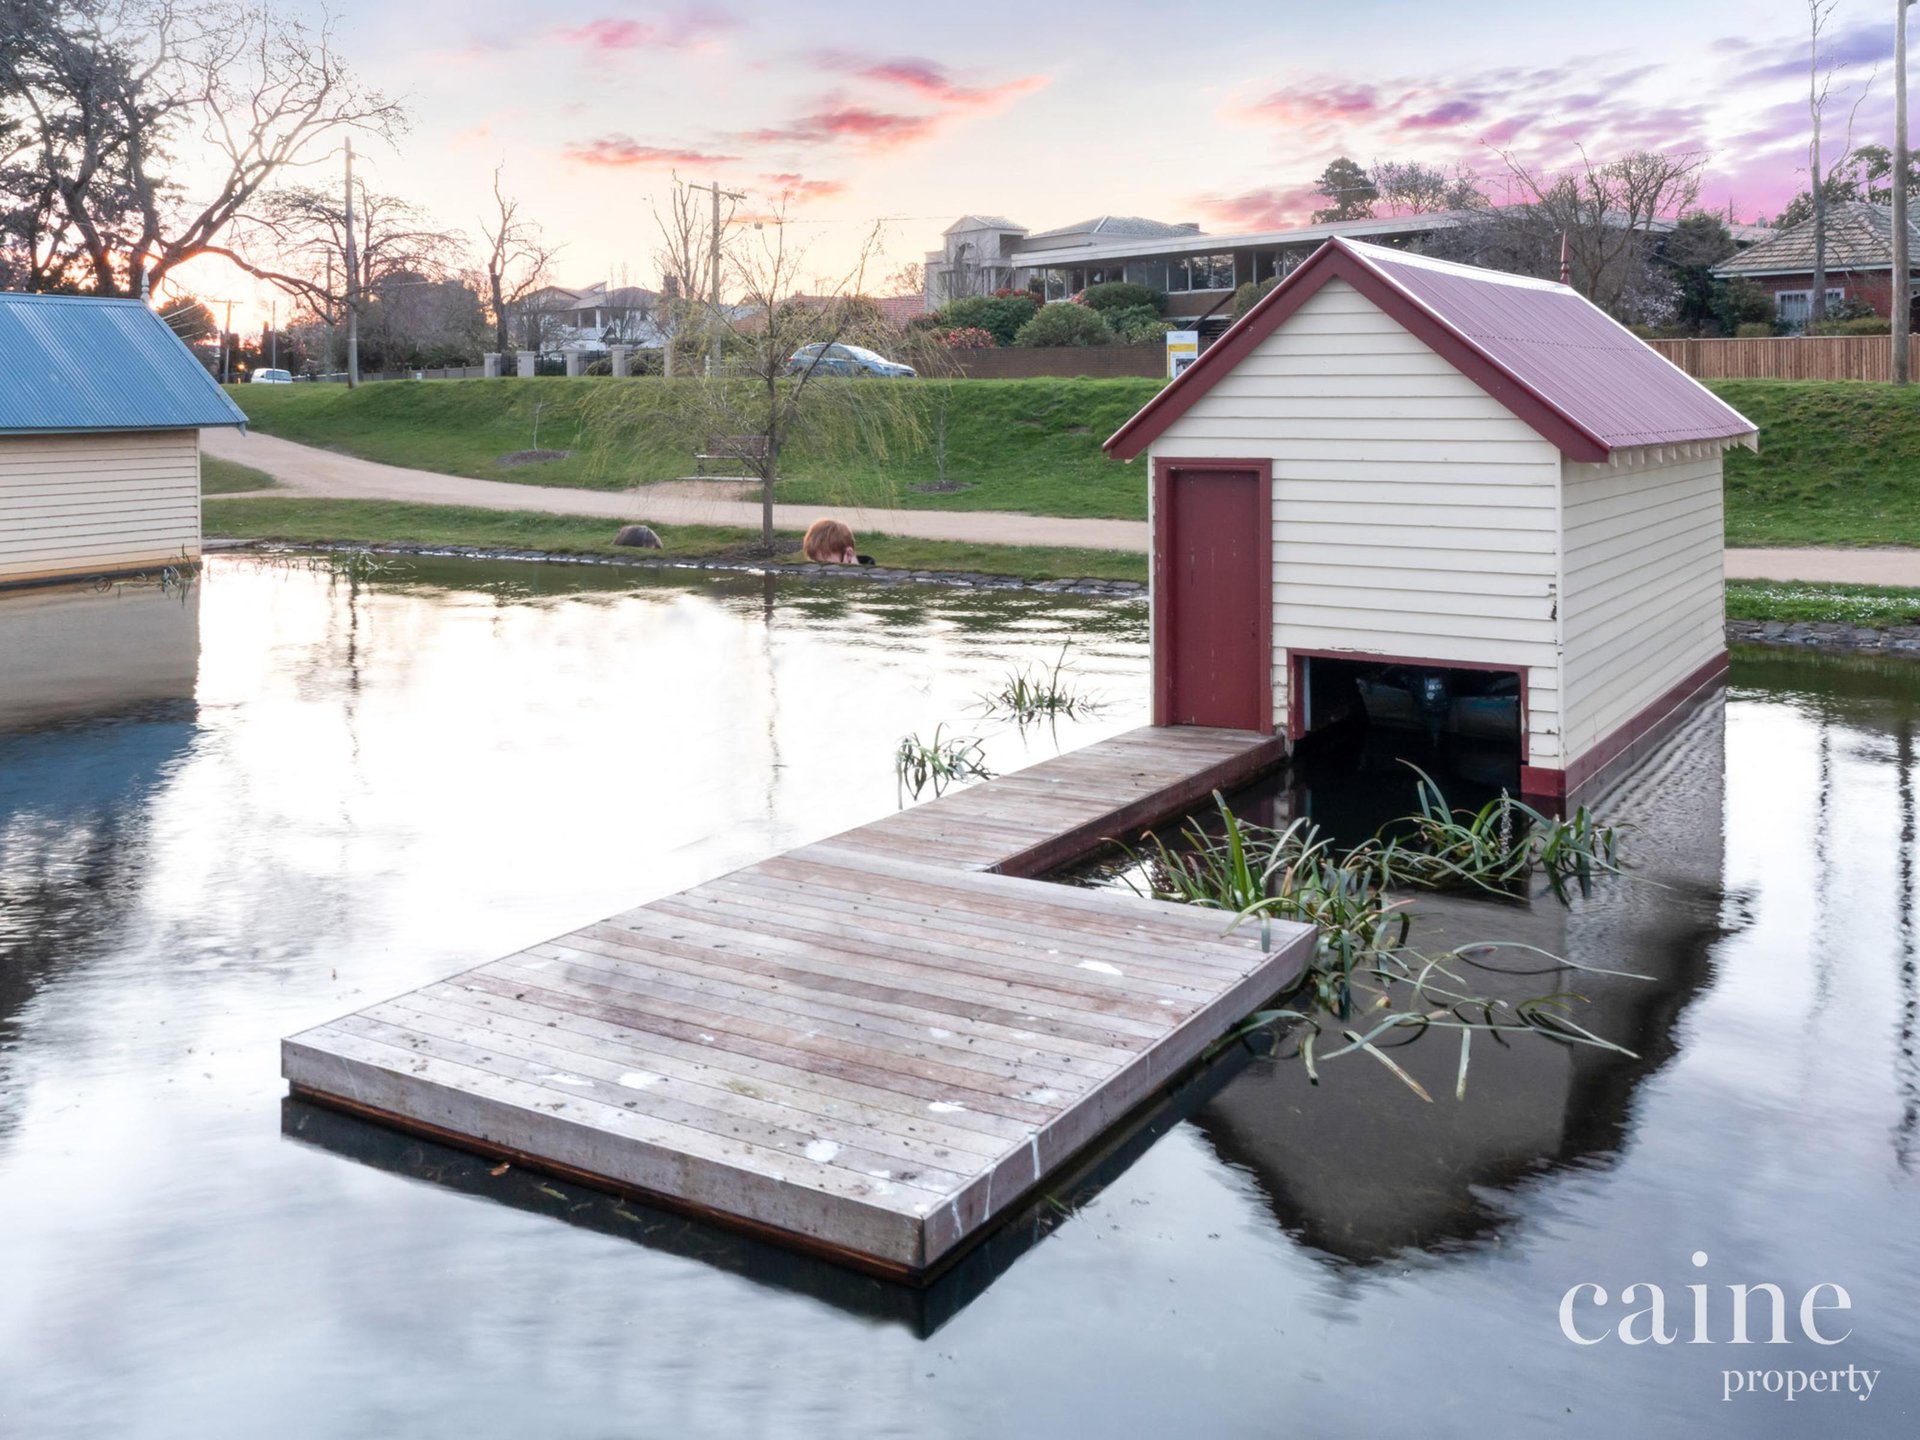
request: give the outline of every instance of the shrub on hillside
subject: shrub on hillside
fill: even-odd
[[[1771,338],[1775,332],[1775,327],[1771,323],[1747,322],[1737,326],[1734,332],[1734,338]]]
[[[1043,306],[1015,335],[1013,344],[1024,347],[1086,346],[1111,343],[1116,337],[1098,311],[1068,301]]]
[[[937,332],[939,343],[949,350],[977,350],[997,347],[995,337],[987,330],[977,327],[958,327]]]
[[[1142,305],[1102,311],[1102,316],[1108,327],[1118,339],[1127,344],[1149,344],[1160,343],[1173,326],[1162,318],[1152,306]]]
[[[1034,317],[1038,308],[1038,301],[1027,293],[1010,293],[1005,295],[967,297],[949,302],[936,313],[937,324],[943,329],[978,328],[988,331],[999,345],[1011,345],[1018,330]]]
[[[1086,306],[1100,312],[1125,311],[1146,307],[1158,315],[1164,303],[1165,295],[1148,286],[1131,282],[1115,281],[1091,285],[1081,292],[1079,299]]]

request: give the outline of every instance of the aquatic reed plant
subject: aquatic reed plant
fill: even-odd
[[[973,737],[946,735],[943,723],[937,726],[931,739],[923,741],[916,733],[903,737],[896,748],[895,765],[897,779],[903,790],[916,799],[930,786],[937,797],[950,784],[973,779],[993,778],[986,764],[981,742]]]
[[[1518,944],[1477,943],[1429,955],[1410,945],[1414,917],[1389,890],[1394,885],[1478,887],[1506,895],[1536,870],[1556,878],[1619,869],[1616,833],[1582,810],[1569,822],[1554,821],[1529,808],[1496,802],[1471,815],[1452,812],[1432,779],[1422,774],[1420,811],[1343,850],[1304,818],[1275,829],[1244,821],[1215,793],[1218,832],[1193,823],[1184,828],[1177,847],[1152,834],[1144,852],[1128,852],[1151,897],[1227,911],[1231,930],[1253,922],[1265,927],[1275,918],[1313,925],[1318,934],[1302,985],[1308,1005],[1256,1012],[1228,1040],[1285,1026],[1298,1035],[1298,1054],[1315,1084],[1321,1062],[1354,1053],[1368,1054],[1428,1101],[1432,1096],[1381,1047],[1386,1035],[1406,1040],[1432,1029],[1456,1030],[1461,1037],[1456,1096],[1464,1095],[1473,1036],[1528,1035],[1631,1053],[1580,1026],[1571,1016],[1583,997],[1561,988],[1515,1001],[1478,992],[1468,974],[1472,969],[1506,971],[1488,959],[1501,951],[1523,951],[1542,961],[1540,973],[1573,970],[1620,976]]]
[[[1031,664],[1008,673],[998,689],[981,695],[982,706],[988,715],[1005,715],[1022,727],[1039,719],[1076,718],[1093,713],[1099,705],[1093,698],[1074,692],[1064,681],[1070,641],[1065,644],[1051,666]]]

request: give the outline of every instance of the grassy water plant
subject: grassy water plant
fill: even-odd
[[[984,693],[979,699],[987,715],[1004,715],[1022,727],[1039,719],[1076,718],[1089,715],[1099,708],[1099,703],[1091,697],[1074,692],[1064,681],[1070,641],[1065,644],[1051,666],[1034,664],[1009,672],[996,690]]]
[[[1381,1048],[1382,1037],[1411,1038],[1434,1028],[1461,1034],[1456,1096],[1464,1095],[1473,1035],[1528,1035],[1631,1053],[1582,1027],[1571,1016],[1583,997],[1563,988],[1516,1000],[1481,994],[1468,979],[1470,969],[1520,974],[1492,963],[1499,951],[1523,952],[1540,961],[1539,973],[1570,969],[1618,976],[1520,944],[1480,942],[1429,955],[1410,945],[1414,918],[1390,886],[1478,888],[1509,896],[1524,877],[1541,871],[1558,881],[1618,869],[1616,833],[1581,809],[1570,821],[1555,821],[1505,796],[1472,814],[1455,813],[1430,777],[1420,774],[1420,811],[1345,850],[1303,818],[1276,829],[1245,822],[1215,793],[1218,833],[1190,823],[1176,847],[1153,835],[1145,852],[1128,852],[1151,897],[1219,909],[1232,915],[1231,927],[1268,922],[1276,918],[1314,925],[1319,933],[1304,982],[1310,1005],[1256,1012],[1228,1040],[1289,1025],[1299,1036],[1299,1055],[1315,1084],[1320,1061],[1366,1052],[1428,1101],[1429,1093]],[[1329,1031],[1340,1044],[1320,1049]]]
[[[949,784],[979,778],[991,778],[980,741],[971,737],[946,735],[944,725],[938,725],[930,740],[922,740],[916,733],[903,737],[896,748],[895,761],[897,779],[904,791],[917,799],[930,785],[937,797]]]

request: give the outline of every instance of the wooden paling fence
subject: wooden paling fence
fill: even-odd
[[[1759,379],[1890,382],[1892,378],[1892,351],[1890,337],[1868,335],[1733,339],[1650,340],[1649,345],[1691,376],[1702,379]],[[1920,377],[1920,337],[1909,340],[1911,373]]]

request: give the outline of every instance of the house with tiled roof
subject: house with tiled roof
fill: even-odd
[[[1825,249],[1827,308],[1830,313],[1849,300],[1865,303],[1883,317],[1891,314],[1893,224],[1890,207],[1864,200],[1832,204],[1826,220]],[[1778,231],[1714,267],[1713,274],[1722,279],[1743,278],[1757,285],[1774,299],[1778,318],[1787,325],[1800,328],[1812,317],[1814,225],[1812,220]],[[1920,229],[1909,220],[1910,254],[1920,258]]]

